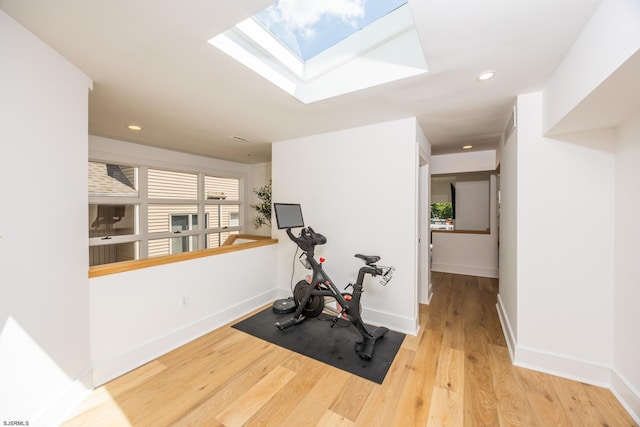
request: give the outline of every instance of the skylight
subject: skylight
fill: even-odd
[[[307,0],[278,0],[277,2],[255,15],[254,19],[290,50],[302,61],[306,61],[333,46],[373,22],[381,18],[401,6],[407,3],[407,0],[333,0],[329,1]]]
[[[417,75],[428,71],[407,0],[281,0],[255,16],[249,17],[232,28],[210,39],[208,42],[304,103],[310,103]],[[287,22],[290,27],[285,29]]]

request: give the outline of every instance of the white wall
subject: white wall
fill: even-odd
[[[431,203],[451,203],[452,200],[451,195],[451,184],[455,185],[455,176],[450,176],[445,180],[441,179],[437,179],[431,178]]]
[[[500,262],[499,277],[498,311],[506,340],[513,360],[518,336],[518,284],[517,280],[518,266],[518,198],[528,196],[524,193],[518,193],[518,149],[517,132],[512,132],[506,141],[501,141],[500,158],[500,179],[499,189],[500,193],[499,214],[499,258]]]
[[[640,224],[638,220],[638,212],[640,212],[640,192],[638,188],[640,180],[640,115],[636,114],[622,124],[617,130],[615,188],[615,272],[614,327],[613,331],[614,349],[614,364],[612,381],[614,390],[623,400],[631,411],[636,414],[636,419],[640,418],[640,337],[640,311],[638,307],[640,300],[640,288],[638,278],[638,258],[640,239]]]
[[[431,162],[431,145],[417,122],[416,123],[416,129],[418,145],[417,149],[419,164],[418,175],[418,193],[416,197],[418,204],[418,224],[417,226],[419,235],[418,256],[418,275],[419,273],[417,295],[419,303],[424,304],[429,304],[433,294],[431,279],[431,264],[430,255],[431,235],[430,230],[431,182],[430,176]]]
[[[276,244],[251,249],[110,275],[90,279],[91,297],[91,341],[95,384],[99,385],[143,364],[275,299]]]
[[[2,152],[0,156],[0,296],[0,420],[19,420],[55,426],[83,396],[90,383],[89,295],[87,273],[87,138],[89,78],[9,17],[0,11],[0,141]]]
[[[432,168],[431,172],[433,175],[450,174],[484,171],[494,171],[497,166],[496,150],[485,150],[451,154],[436,155],[432,156]]]
[[[490,207],[492,203],[491,194],[491,187],[489,179],[479,180],[475,178],[469,179],[465,177],[459,177],[456,181],[456,212],[455,221],[456,229],[461,230],[478,230],[485,231],[490,230]],[[493,203],[496,203],[494,198]]]
[[[393,280],[384,288],[370,278],[365,284],[366,293],[363,299],[363,316],[365,321],[414,334],[417,329],[417,204],[418,166],[416,124],[415,118],[411,118],[325,134],[274,143],[272,150],[273,178],[273,202],[301,203],[306,224],[327,237],[327,244],[316,248],[316,255],[326,257],[325,269],[339,288],[355,280],[362,262],[354,257],[355,253],[381,255],[381,265],[394,265],[397,270]],[[292,260],[296,247],[283,232],[273,232],[279,239],[277,285],[282,296],[290,295]],[[294,283],[303,278],[307,271],[295,260]]]
[[[529,365],[602,384],[608,383],[608,368],[612,361],[613,289],[608,284],[613,276],[613,224],[607,224],[605,207],[613,206],[614,157],[613,152],[613,131],[598,131],[576,135],[562,140],[542,137],[542,93],[518,97],[518,188],[518,220],[517,224],[518,252],[517,268],[518,298],[518,345],[516,351],[516,363]]]

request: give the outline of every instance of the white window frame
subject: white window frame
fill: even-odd
[[[102,194],[89,194],[88,204],[116,204],[135,205],[135,234],[128,235],[112,236],[104,240],[104,236],[89,238],[89,247],[136,242],[136,260],[149,258],[149,240],[177,237],[173,231],[160,232],[149,232],[148,207],[153,204],[197,206],[198,224],[198,230],[185,230],[180,233],[180,237],[198,236],[198,248],[207,248],[207,234],[226,233],[242,233],[243,228],[244,204],[244,176],[239,174],[221,173],[215,171],[199,170],[192,170],[182,167],[168,167],[164,165],[139,164],[112,159],[104,159],[92,157],[87,161],[128,166],[137,168],[136,176],[138,196]],[[148,169],[163,170],[197,175],[198,188],[197,199],[162,199],[158,198],[150,199],[148,195]],[[238,180],[238,200],[214,199],[207,199],[205,192],[205,176],[211,176]],[[238,205],[238,226],[206,228],[208,214],[205,211],[205,206],[212,205]]]

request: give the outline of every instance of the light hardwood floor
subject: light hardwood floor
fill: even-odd
[[[406,337],[383,383],[379,385],[268,343],[238,331],[227,325],[200,338],[94,390],[64,426],[280,426],[400,426],[632,426],[637,425],[608,390],[512,366],[496,312],[497,280],[467,276],[433,273],[434,296],[430,305],[420,306],[420,335]]]

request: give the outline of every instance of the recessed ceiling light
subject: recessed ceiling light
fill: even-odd
[[[473,146],[471,145],[466,145],[462,146],[463,151],[464,150],[467,150],[473,148]]]
[[[128,125],[127,128],[134,131],[141,131],[142,129],[143,128],[137,125]]]
[[[485,81],[490,79],[494,77],[495,76],[495,72],[493,71],[486,71],[477,76],[477,80],[480,81]]]

